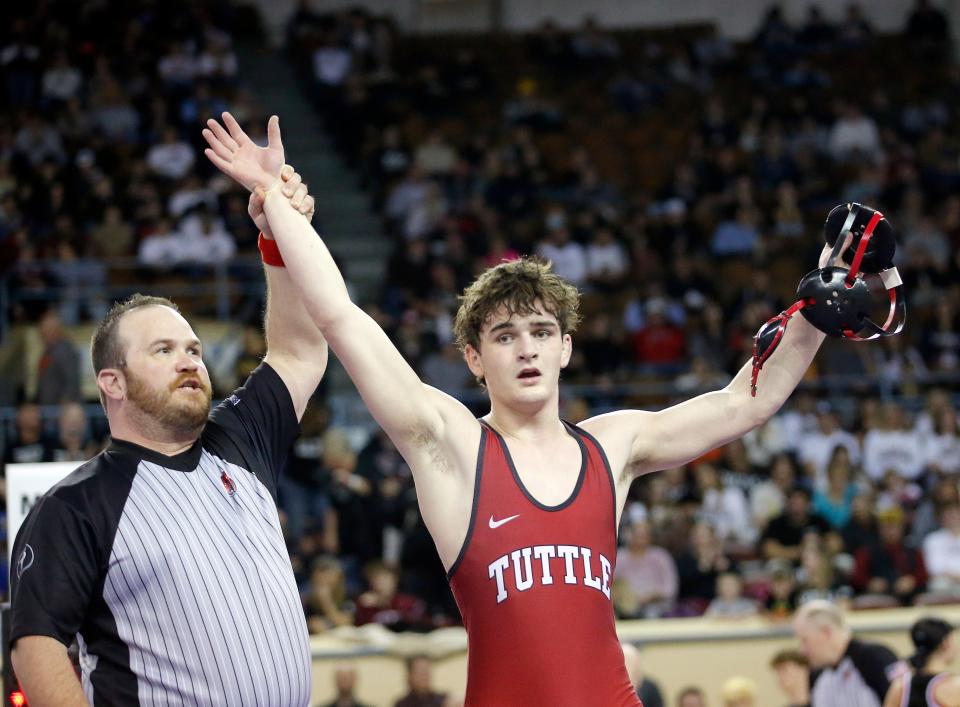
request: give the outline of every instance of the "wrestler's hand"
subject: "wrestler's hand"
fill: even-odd
[[[853,233],[847,233],[845,240],[838,254],[837,260],[837,264],[846,268],[846,263],[840,262],[844,253],[851,245],[853,238]],[[818,268],[822,268],[826,267],[833,249],[829,244],[825,244],[819,258]]]
[[[296,209],[310,221],[314,213],[314,199],[308,193],[306,184],[302,183],[301,176],[289,165],[284,165],[280,172],[283,194],[288,197],[291,204]],[[273,238],[267,219],[263,211],[263,192],[257,188],[250,196],[248,203],[248,213],[264,236],[268,238]]]
[[[267,124],[268,144],[267,148],[261,148],[252,141],[229,112],[223,112],[222,117],[226,129],[214,119],[209,119],[202,133],[210,147],[203,150],[208,159],[223,172],[252,192],[257,187],[267,190],[279,181],[281,168],[284,163],[284,153],[277,116],[271,116]]]

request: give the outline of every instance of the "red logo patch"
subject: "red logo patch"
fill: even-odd
[[[230,477],[228,476],[226,472],[222,470],[220,479],[226,491],[232,496],[235,494],[236,488],[234,483]]]

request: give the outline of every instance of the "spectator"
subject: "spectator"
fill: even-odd
[[[757,229],[758,215],[754,208],[746,206],[742,206],[736,209],[735,218],[722,221],[717,227],[712,237],[711,250],[712,254],[719,257],[730,256],[750,256],[759,243],[760,235]]]
[[[946,14],[927,0],[915,0],[915,4],[908,17],[905,33],[909,38],[922,42],[933,44],[947,44],[950,39],[949,23]]]
[[[819,489],[825,489],[827,484],[826,471],[837,447],[843,447],[847,450],[850,464],[858,464],[860,460],[860,445],[855,436],[842,428],[837,413],[830,408],[829,403],[818,403],[816,417],[817,429],[802,433],[797,444],[799,460],[805,466],[814,486]]]
[[[426,179],[418,166],[415,164],[410,167],[404,179],[395,185],[389,195],[385,208],[386,215],[398,226],[402,226],[407,220],[410,213],[429,197],[431,182]]]
[[[620,642],[623,652],[628,675],[632,684],[645,707],[664,707],[664,702],[659,686],[645,675],[639,650],[632,643]]]
[[[924,540],[929,534],[938,529],[943,508],[948,505],[960,503],[960,497],[956,480],[950,477],[942,477],[936,479],[932,488],[928,491],[913,515],[910,534],[909,544],[914,547],[921,547]]]
[[[851,512],[847,524],[841,533],[843,547],[849,552],[854,552],[859,548],[870,545],[878,541],[879,537],[874,515],[876,503],[876,497],[872,490],[867,490],[854,497],[851,503]]]
[[[98,446],[89,433],[87,417],[82,405],[76,402],[68,402],[61,405],[58,420],[58,433],[57,444],[52,453],[52,460],[56,462],[79,461],[86,461],[94,456],[99,450]]]
[[[734,572],[725,572],[717,577],[716,592],[717,596],[706,609],[705,616],[709,618],[721,618],[738,619],[757,615],[758,609],[756,601],[743,596],[743,582],[740,576]]]
[[[138,247],[137,259],[139,264],[153,270],[162,271],[170,270],[181,262],[182,254],[180,248],[182,241],[179,234],[174,230],[169,219],[163,217],[151,228],[144,235]]]
[[[161,58],[157,65],[157,73],[170,89],[177,90],[188,90],[193,82],[198,70],[197,63],[187,41],[175,41],[170,44],[166,55]]]
[[[133,253],[134,237],[133,229],[124,218],[123,213],[119,206],[109,205],[105,210],[102,221],[93,229],[90,235],[90,243],[93,251],[92,255],[108,258],[116,258],[129,255]]]
[[[331,556],[320,556],[313,562],[308,589],[304,598],[304,602],[308,627],[311,634],[321,634],[335,627],[354,625],[354,604],[348,600],[345,574],[339,561]]]
[[[627,535],[627,545],[617,551],[617,578],[613,585],[614,603],[618,615],[622,618],[656,618],[666,615],[673,607],[677,597],[678,581],[676,564],[670,553],[660,547],[652,545],[650,524],[645,520],[636,520],[630,525]]]
[[[909,605],[914,597],[926,588],[927,574],[923,556],[919,551],[905,544],[903,511],[894,505],[877,514],[879,534],[878,542],[856,550],[852,583],[859,592],[892,596],[905,605]]]
[[[208,40],[206,49],[199,56],[196,67],[197,74],[215,82],[228,83],[234,79],[238,71],[238,60],[230,45],[230,40],[224,35],[218,34]]]
[[[15,419],[15,435],[4,448],[4,465],[12,463],[32,463],[52,461],[52,451],[43,433],[42,419],[40,407],[33,403],[25,402],[18,406]]]
[[[859,47],[869,40],[873,34],[873,29],[870,23],[863,15],[861,6],[857,3],[852,2],[847,5],[845,16],[838,28],[838,39],[841,45],[851,49]]]
[[[789,701],[785,707],[810,707],[809,662],[805,656],[797,650],[780,650],[771,660],[770,667],[775,673],[778,685]]]
[[[923,541],[923,558],[929,577],[929,587],[932,592],[942,593],[954,595],[960,593],[960,504],[950,502],[943,506],[940,511],[941,525],[940,529],[930,533]]]
[[[679,582],[679,595],[688,611],[695,614],[701,614],[716,595],[718,577],[731,569],[732,563],[729,557],[724,554],[722,544],[717,537],[712,525],[700,519],[691,530],[689,548],[679,555],[676,560]]]
[[[415,655],[408,658],[406,662],[408,686],[409,690],[407,694],[395,702],[394,707],[444,707],[445,694],[436,692],[432,686],[432,660],[426,655]]]
[[[824,541],[818,534],[810,532],[804,538],[800,564],[797,572],[798,582],[796,601],[799,606],[814,600],[825,600],[835,603],[841,607],[847,607],[853,592],[851,587],[846,582],[845,577],[834,562],[831,544]]]
[[[16,134],[13,144],[14,152],[27,160],[34,167],[38,167],[45,162],[50,161],[56,164],[62,164],[66,158],[66,154],[61,136],[57,130],[51,125],[32,113],[28,113],[23,122],[23,126]]]
[[[62,49],[57,53],[51,66],[44,72],[41,82],[41,94],[43,98],[57,104],[63,104],[79,95],[83,87],[83,76],[80,70],[71,64],[67,52]]]
[[[629,261],[622,245],[617,241],[609,228],[601,227],[595,231],[592,239],[585,249],[586,261],[587,279],[593,289],[606,293],[619,291],[623,284],[629,268]]]
[[[895,654],[882,644],[864,642],[853,637],[840,610],[833,603],[817,600],[802,606],[794,619],[794,631],[800,643],[800,651],[808,660],[813,671],[811,678],[811,707],[847,707],[854,705],[880,707],[891,681],[900,669]]]
[[[346,664],[341,664],[336,667],[334,671],[334,682],[337,695],[333,701],[323,706],[326,707],[368,707],[357,700],[354,695],[357,682],[357,671],[355,666]]]
[[[647,301],[645,308],[646,320],[643,325],[633,336],[634,355],[641,370],[665,373],[671,372],[676,373],[683,361],[686,351],[686,343],[683,331],[667,319],[667,301],[657,297]]]
[[[217,198],[213,190],[203,184],[196,175],[191,174],[174,190],[169,199],[167,206],[167,210],[171,218],[178,219],[184,216],[193,209],[199,207],[205,207],[211,212],[217,210]]]
[[[705,694],[701,688],[694,686],[690,686],[684,688],[678,693],[676,707],[707,707],[707,703]]]
[[[827,469],[827,485],[825,490],[818,490],[814,493],[813,502],[813,512],[827,520],[834,530],[841,531],[846,525],[850,517],[853,500],[858,493],[858,489],[852,478],[852,472],[847,447],[835,447]]]
[[[747,547],[756,542],[757,531],[751,522],[746,496],[740,488],[726,483],[713,464],[704,461],[696,464],[693,469],[697,491],[700,497],[701,507],[699,515],[703,520],[712,525],[720,542],[726,547]]]
[[[431,177],[438,176],[442,177],[452,172],[457,159],[456,151],[446,140],[441,130],[433,130],[428,135],[425,141],[418,146],[414,153],[414,162],[423,173]]]
[[[834,27],[826,20],[820,7],[816,5],[809,6],[806,22],[797,34],[798,44],[810,51],[821,51],[829,48],[834,39],[835,33]]]
[[[429,624],[425,603],[421,599],[397,591],[398,575],[396,570],[379,561],[373,561],[366,566],[365,571],[369,589],[357,598],[355,618],[356,625],[360,626],[370,623],[378,623],[390,629],[400,631],[415,628],[426,628]]]
[[[721,691],[721,696],[723,707],[756,707],[757,688],[754,682],[748,678],[740,677],[733,677],[726,680],[723,685]]]
[[[328,91],[324,97],[330,98],[333,94],[328,89],[340,87],[345,81],[352,69],[353,59],[351,53],[346,49],[338,44],[332,34],[328,34],[324,38],[321,46],[317,48],[313,55],[313,61],[314,77],[318,83]]]
[[[864,459],[863,464],[865,472],[875,481],[882,479],[888,470],[894,470],[899,477],[908,480],[917,480],[924,470],[924,453],[922,439],[908,424],[901,406],[895,403],[885,403],[882,408],[882,422],[878,428],[868,430],[863,440]]]
[[[958,435],[958,427],[956,411],[951,405],[940,411],[936,419],[934,432],[924,438],[924,456],[927,469],[941,474],[956,475],[960,470],[960,435]]]
[[[617,41],[608,34],[604,34],[598,26],[594,17],[586,16],[579,30],[570,40],[570,47],[574,55],[582,59],[592,60],[603,59],[611,59],[617,56],[620,51]]]
[[[65,335],[60,318],[54,310],[50,310],[41,318],[38,329],[44,348],[37,367],[37,402],[41,405],[54,405],[65,402],[79,401],[81,397],[80,393],[79,352],[76,347]]]
[[[783,511],[787,496],[796,483],[796,474],[792,457],[782,453],[775,457],[770,467],[769,480],[762,481],[751,489],[750,496],[751,517],[755,526],[759,528],[766,528],[769,521]]]
[[[784,620],[789,618],[797,608],[798,602],[798,596],[794,571],[790,564],[783,561],[775,561],[776,565],[771,574],[770,589],[765,606],[768,617],[775,620]]]
[[[197,212],[185,217],[180,223],[179,233],[182,264],[206,266],[223,265],[233,257],[236,252],[236,244],[232,236],[225,230],[222,220],[201,206]]]
[[[803,538],[809,529],[824,536],[830,532],[830,526],[824,519],[811,513],[811,496],[809,491],[802,487],[797,486],[792,489],[788,497],[784,512],[770,520],[760,539],[763,555],[768,559],[783,559],[798,563],[801,554]]]
[[[439,389],[452,396],[460,399],[464,398],[473,381],[469,371],[463,364],[462,354],[452,341],[443,345],[439,351],[427,355],[422,363],[420,372],[424,382]]]
[[[588,266],[586,254],[582,246],[578,243],[572,240],[569,229],[565,227],[561,227],[548,230],[546,239],[537,246],[537,255],[551,262],[555,273],[577,286],[582,286],[587,282]]]
[[[852,101],[841,104],[837,118],[829,133],[829,151],[835,161],[842,162],[858,155],[862,160],[877,163],[881,156],[880,134],[874,119],[864,114],[858,103]]]
[[[176,128],[168,126],[163,129],[161,142],[154,144],[147,153],[146,160],[151,170],[159,176],[172,180],[178,180],[184,178],[193,168],[195,161],[194,151],[188,143],[181,140]]]

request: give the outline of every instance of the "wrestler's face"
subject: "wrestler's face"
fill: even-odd
[[[572,349],[570,334],[562,334],[557,318],[538,302],[534,314],[509,314],[504,306],[488,319],[480,333],[480,346],[479,351],[468,345],[465,357],[472,373],[484,381],[492,398],[505,401],[512,405],[536,407],[557,396],[560,371],[568,365]]]
[[[117,333],[126,348],[125,365],[122,370],[126,386],[126,400],[138,414],[150,419],[179,436],[200,433],[210,412],[212,393],[208,372],[202,360],[201,344],[188,322],[178,313],[167,307],[158,305],[138,308],[126,314],[119,323]]]

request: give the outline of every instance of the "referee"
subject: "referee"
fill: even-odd
[[[814,600],[803,605],[798,611],[794,620],[794,630],[799,641],[801,652],[809,661],[812,670],[810,678],[810,707],[880,707],[892,680],[907,668],[889,648],[880,644],[861,641],[853,637],[838,606],[824,600]]]
[[[12,664],[31,707],[94,705],[271,705],[285,707],[310,704],[311,666],[306,623],[280,526],[276,504],[278,473],[298,432],[298,422],[327,365],[327,346],[302,306],[286,271],[279,264],[265,267],[268,293],[265,323],[268,353],[243,386],[211,412],[211,387],[198,338],[170,300],[138,295],[113,307],[91,337],[93,363],[112,438],[110,446],[50,490],[32,509],[16,539],[12,557]],[[280,168],[283,158],[275,123],[269,147],[257,154]],[[81,680],[77,679],[66,652],[75,637],[80,647]],[[291,200],[304,214],[312,211],[312,200],[300,189]],[[250,213],[263,230],[262,213]],[[270,263],[270,243],[260,247]]]

